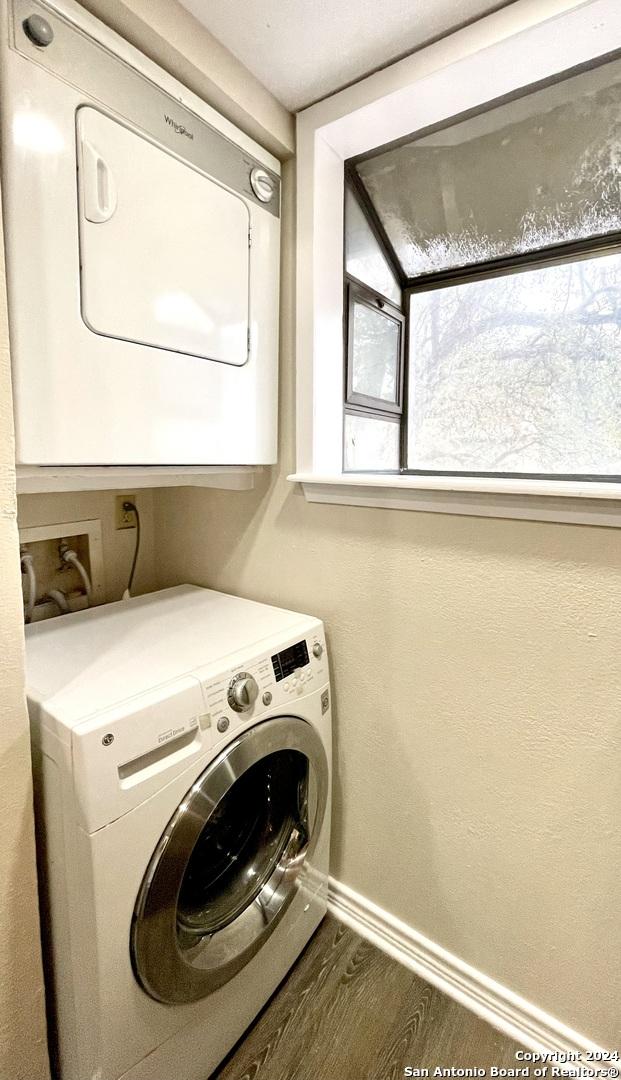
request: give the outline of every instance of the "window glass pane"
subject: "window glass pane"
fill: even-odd
[[[350,414],[345,414],[345,470],[394,470],[399,468],[399,423],[372,417]]]
[[[408,277],[545,247],[560,242],[604,234],[619,229],[621,206],[619,164],[621,157],[621,60],[615,60],[385,152],[356,166]]]
[[[377,310],[373,310],[365,304],[354,301],[352,336],[352,388],[354,392],[391,402],[397,402],[397,386],[400,332],[400,323]]]
[[[397,305],[401,306],[401,289],[370,227],[358,202],[350,188],[346,188],[345,214],[346,236],[346,269],[348,273],[392,301]]]
[[[411,304],[408,445],[409,468],[428,470],[621,475],[621,255],[614,254],[413,294]]]

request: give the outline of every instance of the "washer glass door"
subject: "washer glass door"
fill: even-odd
[[[298,751],[280,750],[262,759],[245,772],[221,800],[203,828],[190,857],[183,878],[177,909],[179,929],[190,935],[200,935],[216,933],[232,922],[257,896],[285,852],[290,856],[300,851],[307,843],[306,791],[308,778],[307,759]]]
[[[130,946],[134,970],[141,985],[154,998],[171,1004],[198,1000],[227,982],[249,961],[272,932],[295,895],[304,863],[316,844],[326,805],[328,781],[327,759],[319,736],[309,724],[297,718],[279,717],[256,725],[229,745],[200,776],[182,802],[162,836],[145,875],[135,907]]]

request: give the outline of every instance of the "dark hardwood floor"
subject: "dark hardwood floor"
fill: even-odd
[[[435,1067],[480,1067],[521,1065],[514,1059],[518,1046],[330,917],[325,919],[292,971],[247,1033],[211,1080],[397,1080],[405,1075],[405,1067],[429,1068],[431,1078]]]

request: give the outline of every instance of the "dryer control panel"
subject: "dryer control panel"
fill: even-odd
[[[318,628],[317,632],[291,640],[276,648],[253,658],[213,679],[203,678],[197,673],[202,685],[214,741],[224,738],[234,727],[256,719],[263,713],[273,712],[275,708],[295,711],[295,700],[325,685],[329,678],[328,663],[324,635]]]

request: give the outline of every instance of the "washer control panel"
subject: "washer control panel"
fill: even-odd
[[[234,727],[260,716],[262,712],[282,707],[293,708],[296,699],[325,684],[329,677],[326,649],[322,632],[318,629],[315,633],[292,641],[277,650],[262,654],[244,662],[243,667],[232,669],[215,679],[201,680],[206,701],[210,726],[215,739],[224,738]]]
[[[309,665],[309,655],[307,641],[304,639],[299,641],[279,652],[272,655],[271,660],[275,679],[278,683],[291,675],[299,669],[303,669]]]

